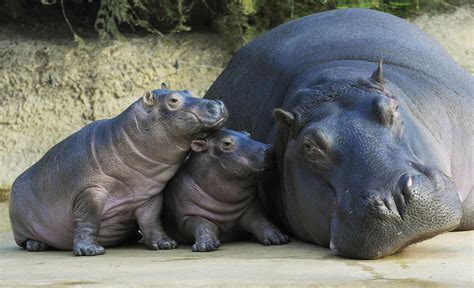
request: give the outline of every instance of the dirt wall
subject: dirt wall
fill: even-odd
[[[163,38],[152,36],[141,38],[128,38],[123,41],[115,41],[105,45],[92,41],[87,41],[85,47],[79,47],[70,41],[46,40],[38,40],[16,36],[4,31],[0,37],[0,158],[1,167],[0,186],[8,188],[16,177],[25,169],[36,161],[51,147],[60,140],[92,121],[116,115],[142,95],[145,90],[158,88],[162,80],[168,82],[173,89],[187,89],[202,97],[207,89],[221,71],[231,54],[231,50],[216,35],[202,34],[183,34]]]
[[[161,81],[168,81],[173,89],[188,89],[201,97],[220,72],[231,55],[231,49],[225,41],[214,35],[196,33],[175,35],[163,38],[152,36],[131,38],[121,41],[114,41],[105,45],[89,40],[84,47],[78,47],[70,41],[18,36],[7,28],[0,28],[0,187],[8,188],[18,175],[42,156],[51,146],[88,123],[97,119],[116,115],[141,95],[145,90],[157,88]],[[412,20],[443,44],[458,62],[474,73],[474,31],[473,8],[464,8],[453,14],[425,16]]]

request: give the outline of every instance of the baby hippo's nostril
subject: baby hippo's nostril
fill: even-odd
[[[206,105],[207,110],[210,115],[213,116],[217,116],[220,112],[221,114],[221,107],[219,107],[218,103],[217,103],[214,101],[209,101]]]
[[[227,117],[228,116],[228,112],[223,102],[224,101],[218,100],[214,100],[212,103],[214,104],[216,111],[217,109],[216,114],[221,112],[223,117]]]
[[[215,100],[215,101],[217,104],[221,109],[225,107],[223,102],[220,100]]]

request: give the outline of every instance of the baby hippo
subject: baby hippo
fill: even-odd
[[[278,230],[265,216],[258,200],[258,181],[263,171],[273,166],[273,147],[253,140],[245,133],[222,129],[216,132],[204,140],[192,140],[191,147],[193,152],[167,186],[164,193],[165,201],[165,212],[169,228],[168,232],[180,242],[191,243],[195,241],[192,247],[193,252],[203,252],[216,250],[224,242],[237,239],[242,233],[242,229],[251,233],[264,245],[276,245],[285,244],[290,241],[289,237]]]
[[[162,85],[162,89],[147,92],[120,115],[113,118],[93,122],[54,146],[37,162],[16,179],[12,188],[10,204],[10,216],[15,242],[29,251],[42,251],[52,247],[65,250],[72,250],[78,256],[90,256],[104,254],[104,248],[120,244],[141,231],[145,243],[150,250],[176,248],[176,243],[164,232],[160,220],[162,205],[162,190],[178,169],[189,153],[192,139],[204,138],[212,132],[218,130],[226,121],[228,114],[222,102],[195,98],[186,91],[173,91]]]

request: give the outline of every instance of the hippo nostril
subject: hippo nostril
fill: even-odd
[[[388,195],[381,195],[382,192],[379,192],[370,190],[367,195],[362,196],[363,199],[372,207],[376,208],[381,214],[381,215],[388,214],[393,214],[401,218],[400,211],[399,213],[399,208],[395,202],[395,200],[390,194]],[[377,193],[377,195],[374,194]]]
[[[374,198],[372,200],[374,205],[382,207],[383,206],[385,206],[385,204],[383,200],[379,197]]]
[[[405,201],[405,202],[411,198],[412,196],[413,189],[414,185],[413,182],[413,178],[412,176],[408,174],[404,174],[400,179],[399,184],[401,189],[400,189]]]
[[[219,107],[223,108],[224,107],[224,103],[220,100],[215,100],[215,101]]]
[[[409,176],[408,177],[405,187],[406,185],[406,188],[411,190],[413,183],[412,178],[413,177]]]
[[[207,109],[208,113],[212,116],[217,116],[220,112],[220,107],[218,107],[215,103],[211,102],[208,102],[207,105]]]

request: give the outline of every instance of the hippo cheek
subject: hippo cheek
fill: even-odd
[[[445,176],[427,177],[423,174],[412,178],[413,187],[407,191],[378,191],[370,190],[341,199],[337,209],[333,214],[331,222],[331,238],[330,247],[344,257],[363,259],[373,259],[383,257],[397,252],[409,245],[432,237],[436,235],[453,229],[459,225],[461,216],[460,211],[461,204],[453,183]]]
[[[283,177],[284,193],[282,199],[285,212],[285,216],[291,229],[296,236],[304,241],[328,247],[330,238],[330,212],[333,208],[335,204],[334,192],[321,177],[319,177],[309,165],[306,160],[302,158],[298,152],[290,146],[285,153],[283,167]]]

